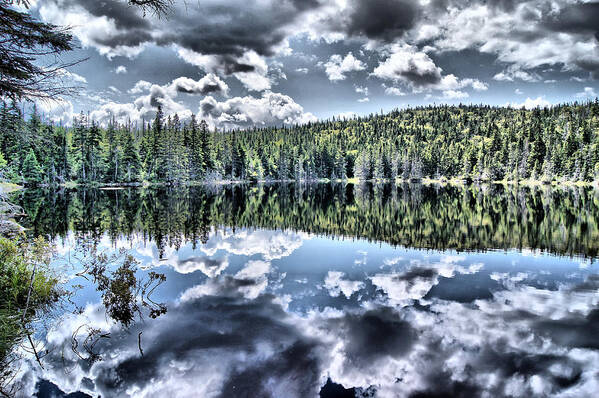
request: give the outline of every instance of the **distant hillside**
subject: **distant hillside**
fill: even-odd
[[[330,120],[298,126],[257,128],[243,131],[209,132],[205,121],[180,121],[177,115],[166,117],[159,111],[154,121],[138,129],[113,123],[105,129],[81,115],[70,129],[43,124],[36,113],[26,122],[16,106],[4,105],[0,111],[0,172],[15,182],[28,184],[74,182],[83,183],[123,183],[143,181],[177,183],[199,180],[300,180],[357,178],[362,180],[381,179],[439,177],[490,180],[552,180],[591,181],[599,178],[599,101],[560,105],[549,108],[531,110],[472,105],[419,107],[347,120]]]

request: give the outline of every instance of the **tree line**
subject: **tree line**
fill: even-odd
[[[44,122],[35,108],[26,118],[15,103],[2,103],[0,110],[0,173],[16,183],[53,185],[73,181],[81,184],[100,183],[138,183],[144,181],[160,183],[181,184],[191,181],[226,180],[230,181],[348,179],[365,180],[439,178],[461,178],[475,180],[548,180],[592,181],[599,178],[599,100],[559,105],[550,108],[520,109],[475,105],[417,107],[348,119],[336,118],[302,125],[256,128],[227,131],[210,130],[206,121],[194,117],[183,121],[177,115],[165,116],[160,106],[153,121],[138,124],[110,122],[104,127],[81,113],[69,127]]]

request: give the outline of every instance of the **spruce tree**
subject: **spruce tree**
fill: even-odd
[[[33,149],[30,149],[23,162],[21,173],[24,181],[26,185],[39,185],[42,181],[42,170],[38,162]]]

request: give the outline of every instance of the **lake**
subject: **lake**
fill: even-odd
[[[588,187],[552,187],[331,184],[283,184],[115,189],[107,190],[20,191],[14,198],[29,216],[20,221],[32,236],[42,235],[52,240],[56,248],[55,268],[65,282],[65,301],[43,318],[35,337],[43,369],[29,352],[19,356],[18,379],[22,396],[55,397],[473,397],[592,397],[599,389],[599,278],[596,260],[599,250],[599,192]]]

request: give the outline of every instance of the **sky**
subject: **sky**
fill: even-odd
[[[58,103],[39,104],[48,119],[67,123],[79,112],[90,112],[91,117],[104,124],[113,117],[121,122],[153,119],[159,103],[167,114],[177,114],[185,120],[193,113],[218,129],[302,123],[335,116],[348,117],[419,105],[467,103],[534,107],[596,98],[599,88],[599,2],[575,0],[287,0],[176,0],[168,15],[158,18],[127,5],[126,0],[44,0],[33,3],[29,12],[47,22],[70,26],[79,46],[77,50],[64,55],[64,60],[87,59],[66,72],[71,80],[82,87],[81,94]]]

